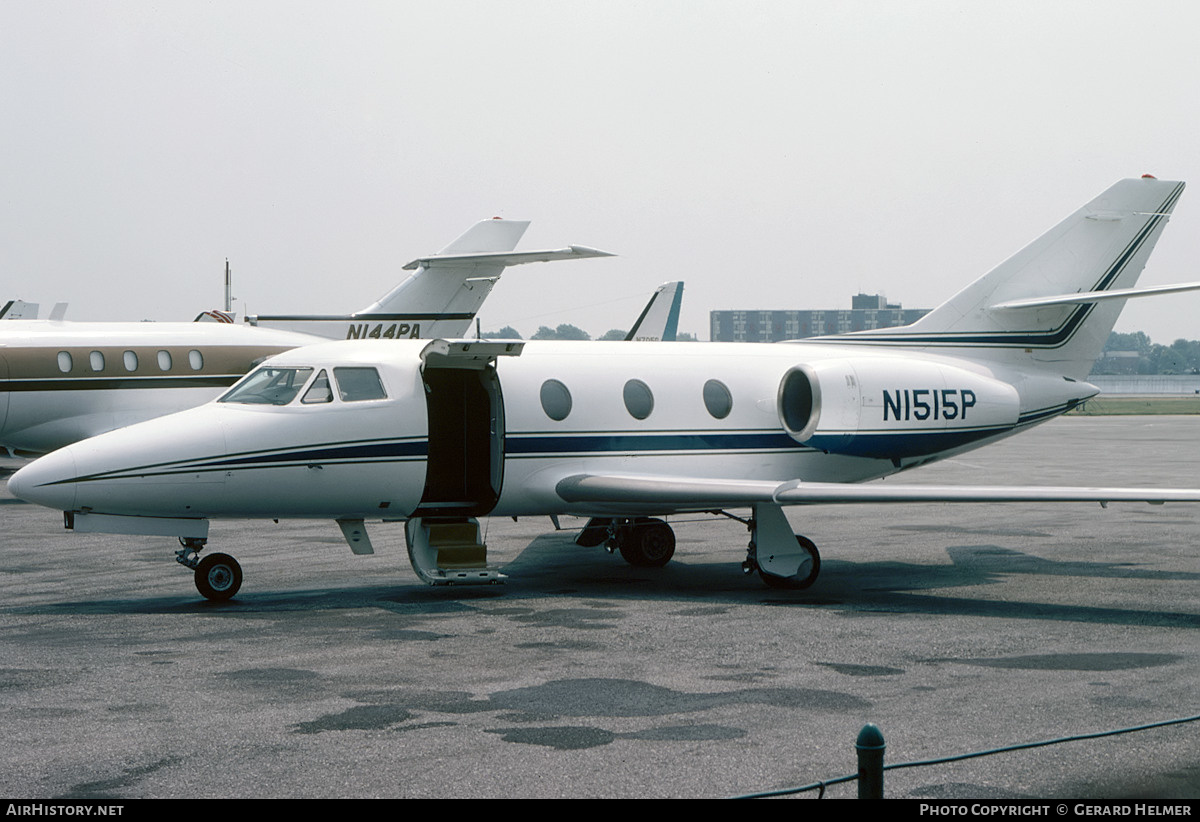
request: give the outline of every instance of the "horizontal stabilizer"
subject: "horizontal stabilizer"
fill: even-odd
[[[952,486],[881,483],[863,484],[807,482],[798,480],[770,481],[631,475],[578,474],[565,478],[556,485],[557,494],[566,502],[586,504],[588,510],[610,504],[623,509],[694,511],[722,507],[742,507],[759,503],[772,503],[781,505],[946,502],[983,503],[1014,502],[1145,502],[1156,504],[1167,502],[1200,502],[1200,489],[1170,489],[1030,486]]]
[[[586,247],[574,245],[561,249],[521,252],[494,253],[439,254],[416,259],[404,265],[403,270],[415,270],[419,268],[455,265],[479,265],[484,264],[506,266],[512,266],[529,263],[582,258],[615,256],[614,254]]]
[[[1078,305],[1104,301],[1200,290],[1200,282],[1187,283],[1159,286],[1098,291],[1080,292],[1069,294],[1009,301],[990,306],[994,310],[1023,309],[1068,305]]]

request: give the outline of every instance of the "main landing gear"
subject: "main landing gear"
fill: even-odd
[[[637,567],[656,568],[665,566],[674,555],[676,544],[675,536],[670,526],[661,519],[642,517],[635,518],[591,519],[576,539],[576,544],[587,548],[603,544],[610,553],[616,551],[631,565]]]
[[[200,594],[211,601],[224,601],[234,596],[240,588],[243,576],[240,564],[231,556],[221,553],[211,554],[200,560],[199,554],[206,543],[206,539],[194,538],[180,538],[181,549],[176,552],[176,560],[186,567],[193,569],[195,584]]]
[[[820,573],[820,556],[816,545],[806,537],[794,534],[780,506],[772,504],[755,505],[751,519],[742,519],[721,511],[713,512],[735,519],[747,525],[751,533],[746,559],[742,564],[743,573],[750,574],[756,572],[767,586],[780,589],[804,590],[812,586]],[[675,536],[670,526],[661,519],[642,517],[591,518],[574,541],[582,547],[592,547],[604,544],[609,552],[618,552],[631,566],[652,568],[667,565],[675,551]]]

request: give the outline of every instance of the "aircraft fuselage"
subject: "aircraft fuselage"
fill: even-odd
[[[269,365],[303,381],[282,405],[267,399],[220,401],[74,444],[22,471],[20,492],[61,510],[129,516],[193,519],[228,516],[382,519],[434,516],[605,514],[608,507],[567,502],[559,493],[558,483],[571,475],[629,473],[669,477],[859,483],[991,441],[1061,413],[1095,392],[1093,386],[1056,377],[1002,375],[985,365],[941,356],[822,344],[780,345],[649,343],[516,343],[517,356],[462,357],[430,355],[428,341],[359,341],[312,346],[275,357]],[[365,368],[377,371],[385,397],[347,400],[338,394],[354,371]],[[648,502],[640,508],[649,514],[708,509],[708,504]],[[328,400],[310,401],[321,375],[336,384]]]

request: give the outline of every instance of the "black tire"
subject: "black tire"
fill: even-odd
[[[239,563],[231,556],[221,553],[215,553],[203,558],[195,570],[195,584],[200,594],[210,601],[224,601],[234,596],[240,588],[243,576]]]
[[[812,586],[815,582],[820,572],[820,556],[815,543],[801,535],[796,535],[797,541],[801,548],[810,555],[812,562],[809,572],[804,578],[799,579],[792,577],[781,577],[759,569],[759,576],[767,586],[775,589],[804,590]]]
[[[618,547],[622,557],[631,565],[638,567],[656,568],[665,566],[671,559],[675,551],[676,542],[673,530],[666,522],[656,519],[643,519],[628,527],[620,530]]]

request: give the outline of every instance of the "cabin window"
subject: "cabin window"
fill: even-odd
[[[644,420],[651,414],[654,404],[653,394],[647,384],[637,379],[631,379],[624,385],[623,397],[626,408],[633,417],[640,420]]]
[[[292,401],[312,374],[314,369],[305,367],[300,368],[261,367],[245,378],[218,401],[232,403],[285,405]]]
[[[723,419],[729,415],[732,409],[732,396],[727,386],[718,380],[710,379],[704,384],[702,393],[704,404],[710,415],[717,419]]]
[[[382,399],[386,398],[386,393],[382,385],[377,369],[370,367],[336,367],[334,372],[339,390],[339,395],[342,401],[347,402]]]
[[[325,370],[321,370],[318,374],[302,397],[301,402],[305,404],[327,403],[332,402],[333,396],[329,379]]]
[[[195,371],[200,371],[203,367],[203,356],[199,350],[190,350],[188,354],[188,359],[191,369]]]
[[[542,385],[540,391],[540,400],[544,411],[548,417],[556,421],[562,421],[568,416],[572,408],[572,397],[567,387],[561,382],[555,379],[548,379]]]
[[[59,370],[63,373],[70,373],[73,367],[73,359],[70,353],[66,351],[60,351],[57,356],[57,362]]]
[[[136,371],[138,367],[138,358],[136,353],[131,350],[126,350],[123,354],[123,363],[126,370],[130,372]]]
[[[103,353],[99,351],[92,351],[89,355],[89,361],[90,369],[95,372],[100,372],[104,370],[105,362]]]
[[[170,352],[165,350],[159,350],[157,353],[157,362],[161,371],[169,371],[172,366],[172,358]]]

